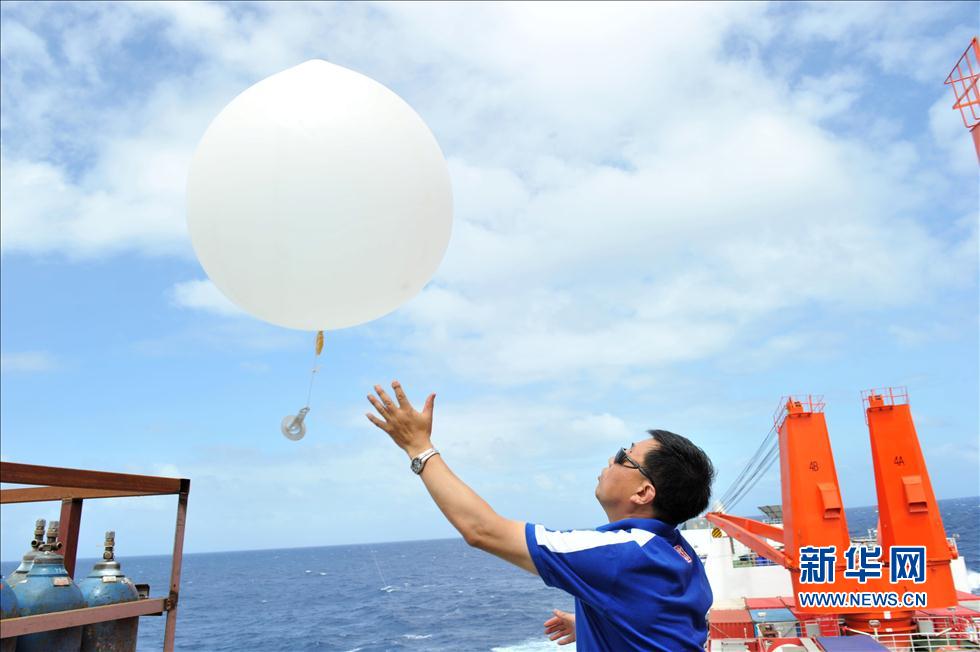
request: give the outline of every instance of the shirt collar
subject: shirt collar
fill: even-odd
[[[670,537],[677,532],[676,527],[670,524],[657,519],[647,518],[628,518],[599,526],[596,530],[607,531],[625,530],[636,528],[652,532],[660,536]]]

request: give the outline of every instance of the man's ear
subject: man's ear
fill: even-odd
[[[637,505],[651,505],[656,495],[656,489],[650,483],[646,482],[630,497],[631,502]]]

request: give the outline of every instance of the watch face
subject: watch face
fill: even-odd
[[[421,471],[422,467],[422,461],[418,458],[414,458],[411,463],[411,470],[417,474]]]

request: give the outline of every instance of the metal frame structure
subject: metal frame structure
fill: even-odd
[[[978,89],[978,81],[980,79],[980,43],[975,36],[945,80],[945,84],[951,86],[955,97],[953,108],[960,110],[964,125],[968,130],[980,123],[980,115],[975,107],[980,106],[980,89]]]
[[[62,544],[66,571],[74,578],[79,528],[84,499],[178,494],[178,500],[169,592],[167,597],[152,597],[131,602],[14,618],[4,619],[0,638],[4,638],[145,615],[167,615],[163,648],[164,652],[172,652],[174,648],[176,621],[187,505],[190,486],[190,479],[136,475],[0,462],[0,482],[34,486],[0,490],[0,504],[54,501],[61,501],[59,540]]]
[[[955,99],[952,109],[960,111],[964,126],[969,130],[972,136],[979,161],[980,159],[980,114],[977,109],[980,105],[980,42],[975,36],[945,80],[945,84],[952,88]]]

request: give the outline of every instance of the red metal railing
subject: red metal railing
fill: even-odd
[[[959,110],[966,128],[971,129],[980,122],[980,114],[977,109],[980,104],[980,89],[977,84],[980,79],[980,44],[975,36],[946,79],[945,84],[951,86],[954,93],[955,100],[953,108]]]
[[[871,408],[879,408],[909,404],[909,395],[906,387],[903,386],[899,387],[891,387],[876,389],[862,390],[861,394],[863,406],[865,410],[865,421],[867,425],[869,419],[867,410]]]
[[[891,387],[876,389],[863,390],[861,393],[864,408],[900,405],[908,404],[909,400],[908,389],[903,386],[898,387]]]
[[[15,618],[4,619],[0,638],[4,638],[139,616],[167,614],[163,652],[173,652],[174,646],[177,608],[187,504],[190,485],[189,479],[123,474],[0,462],[0,482],[37,486],[0,490],[0,504],[53,501],[62,502],[59,536],[64,553],[65,567],[69,575],[74,576],[80,519],[84,499],[157,495],[178,495],[178,501],[169,592],[167,597],[148,598],[132,602]]]
[[[773,414],[772,418],[775,430],[778,431],[781,426],[783,421],[789,412],[791,406],[798,407],[804,412],[816,413],[823,412],[825,406],[824,397],[821,395],[791,395],[782,397],[778,406]]]

